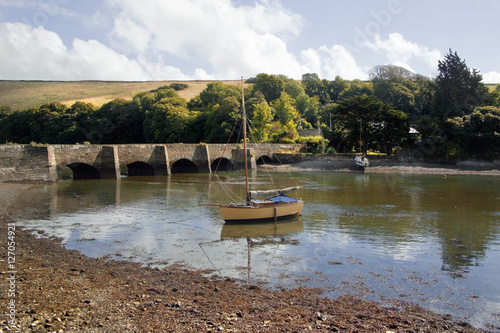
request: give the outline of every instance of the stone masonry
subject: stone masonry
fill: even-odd
[[[138,175],[169,175],[174,165],[176,170],[186,170],[198,172],[212,172],[219,159],[230,165],[232,169],[241,169],[243,165],[243,150],[241,145],[205,144],[127,144],[123,145],[51,145],[43,146],[21,145],[0,145],[0,182],[12,181],[17,182],[57,182],[57,171],[68,166],[73,172],[73,179],[101,178],[106,179],[120,179],[121,170],[129,169],[129,174]],[[247,145],[248,168],[254,169],[259,160],[276,161],[281,152],[299,152],[301,145],[294,145],[266,144],[259,148],[254,145]]]

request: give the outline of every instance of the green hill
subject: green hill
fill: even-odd
[[[197,95],[206,88],[207,84],[213,81],[139,81],[135,82],[113,81],[14,81],[0,80],[0,105],[7,106],[13,110],[24,109],[31,107],[38,106],[48,102],[60,102],[70,107],[75,101],[82,101],[91,103],[96,106],[100,106],[116,98],[131,99],[138,92],[153,90],[161,86],[168,85],[175,82],[180,82],[188,84],[188,88],[179,92],[179,96],[188,100]],[[234,84],[239,84],[240,81],[224,81],[225,83]]]

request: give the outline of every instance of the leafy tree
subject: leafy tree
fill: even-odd
[[[57,140],[58,143],[73,143],[89,141],[92,121],[96,108],[90,103],[76,101],[70,108],[66,110],[62,120],[64,124],[63,129],[58,135]]]
[[[228,97],[232,97],[238,100],[241,100],[241,90],[237,86],[225,84],[221,82],[208,83],[205,90],[200,93],[200,97],[199,106],[200,110],[207,111],[211,111],[214,106],[222,104],[224,100]]]
[[[416,75],[416,79],[415,82],[418,86],[418,90],[414,93],[415,103],[415,114],[408,114],[408,115],[413,123],[421,117],[423,116],[432,114],[432,108],[433,110],[432,102],[434,98],[435,86],[434,81],[428,78],[421,75]]]
[[[94,114],[92,128],[89,134],[90,142],[95,143],[131,143],[129,142],[140,143],[145,142],[143,129],[144,113],[136,101],[127,101],[123,99],[117,99],[105,104],[98,110]]]
[[[154,104],[152,110],[146,112],[144,124],[144,132],[148,142],[167,143],[190,142],[198,137],[190,135],[190,127],[196,115],[189,111],[186,106],[181,103],[175,103],[175,98],[165,98]]]
[[[500,107],[500,85],[497,85],[495,89],[491,91],[488,90],[485,94],[484,93],[483,100],[481,106],[495,106]]]
[[[415,92],[417,91],[418,87],[414,81],[416,77],[413,73],[401,67],[389,65],[387,66],[376,66],[370,73],[370,78],[373,84],[373,94],[385,103],[389,103],[395,108],[409,114],[413,114],[415,107]]]
[[[291,123],[295,124],[299,122],[300,116],[295,107],[295,102],[293,98],[288,94],[283,92],[279,99],[274,100],[271,104],[271,106],[274,110],[275,115],[275,119],[279,120],[282,125],[287,125]]]
[[[11,112],[12,114],[12,111],[10,107],[6,106],[0,105],[0,119],[1,119],[6,116],[10,114]]]
[[[409,128],[407,118],[404,113],[393,110],[389,106],[373,96],[363,95],[358,95],[341,100],[336,106],[334,116],[336,136],[341,138],[348,147],[356,147],[361,137],[364,143],[362,152],[366,153],[367,146],[376,142],[388,145],[388,154],[392,149],[393,144],[401,142],[401,137],[405,138]]]
[[[278,76],[265,74],[266,73],[261,73],[256,76],[256,81],[253,87],[254,91],[260,91],[264,96],[267,102],[269,103],[279,98],[284,90],[284,81],[280,78]]]
[[[295,103],[297,110],[303,119],[313,126],[319,127],[320,123],[319,115],[318,113],[320,105],[319,98],[318,96],[310,97],[307,94],[303,93],[296,97]]]
[[[304,86],[305,93],[310,97],[317,96],[319,96],[323,89],[323,85],[321,80],[318,75],[319,74],[313,73],[307,73],[302,75],[302,83]]]
[[[212,143],[226,143],[231,137],[231,142],[238,142],[238,136],[232,135],[237,120],[241,118],[240,108],[241,104],[234,96],[228,96],[223,100],[221,104],[217,104],[212,107],[212,111],[208,114],[205,126],[205,137],[207,142]]]
[[[334,81],[330,81],[328,85],[328,92],[330,99],[332,102],[336,102],[340,97],[344,91],[348,89],[349,85],[347,81],[343,80],[340,76],[336,76]]]
[[[415,122],[423,115],[430,113],[432,97],[434,88],[431,80],[420,75],[418,75],[401,67],[390,65],[376,67],[370,71],[370,76],[373,86],[373,94],[381,100],[396,109],[402,111],[407,114],[411,121]]]
[[[273,119],[272,109],[265,101],[258,104],[255,104],[253,108],[254,109],[253,114],[252,121],[254,133],[253,134],[257,141],[267,142],[269,138],[269,134],[270,124]]]
[[[12,142],[24,144],[32,141],[31,134],[30,121],[31,115],[28,110],[19,110],[11,113],[7,115],[0,119],[0,128],[2,129],[0,132],[0,142]]]
[[[366,96],[373,95],[373,92],[371,84],[371,83],[358,80],[354,80],[349,83],[349,88],[345,90],[341,93],[340,98],[341,99],[349,98],[355,96],[368,95]]]
[[[291,96],[292,98],[296,99],[301,95],[305,94],[305,91],[302,85],[298,82],[292,79],[291,79],[284,77],[282,79],[284,82],[284,92],[285,92]]]
[[[262,92],[258,91],[252,91],[250,96],[248,97],[250,98],[245,98],[245,103],[247,118],[252,119],[253,119],[255,110],[254,112],[255,107],[263,103],[268,104]],[[247,96],[247,92],[245,92],[245,96]]]
[[[188,84],[182,83],[174,83],[170,84],[169,88],[173,89],[177,91],[180,91],[188,88],[189,86]]]
[[[383,104],[380,109],[380,113],[378,115],[379,120],[378,133],[378,142],[385,146],[386,152],[389,156],[392,155],[392,150],[394,146],[405,144],[409,141],[409,131],[410,127],[408,117],[404,112],[392,109],[388,104]]]
[[[458,56],[457,52],[452,52],[451,48],[443,60],[438,62],[438,69],[439,73],[435,80],[436,84],[434,109],[437,115],[441,117],[444,122],[448,118],[467,115],[471,113],[475,107],[480,105],[485,93],[485,87],[481,84],[482,76],[477,69],[469,69],[464,61]]]
[[[322,106],[326,104],[331,103],[330,90],[330,82],[327,80],[321,80],[316,73],[309,73],[307,74],[303,74],[302,79],[302,83],[304,86],[305,93],[310,97],[317,96]]]
[[[456,117],[448,120],[447,125],[453,127],[455,136],[454,140],[467,156],[483,156],[491,159],[496,158],[500,155],[500,108],[491,106],[485,107],[477,107],[471,114],[461,117]]]
[[[66,111],[67,107],[60,103],[56,102],[46,103],[39,107],[35,107],[28,110],[31,141],[42,143],[57,143],[57,135],[64,130],[64,121],[62,121],[63,116]]]

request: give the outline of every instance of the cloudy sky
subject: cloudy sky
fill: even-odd
[[[500,83],[500,44],[497,39],[500,29],[500,0],[209,0],[0,0],[0,79],[9,80],[156,80],[237,79],[241,76],[252,77],[259,73],[282,74],[299,80],[304,73],[317,73],[321,78],[334,79],[337,75],[345,79],[367,79],[370,69],[377,65],[390,64],[401,66],[420,74],[432,77],[437,75],[437,64],[452,48],[472,68],[480,69],[486,83]]]

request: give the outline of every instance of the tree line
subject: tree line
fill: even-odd
[[[246,81],[245,95],[247,115],[251,126],[250,134],[256,142],[304,143],[315,152],[352,152],[359,147],[360,138],[363,144],[361,149],[379,150],[390,155],[397,149],[435,161],[451,161],[472,157],[494,159],[500,157],[500,85],[493,91],[482,83],[482,75],[476,69],[470,69],[457,53],[450,51],[438,65],[438,75],[434,80],[395,66],[379,66],[370,71],[370,81],[347,81],[337,76],[333,81],[322,79],[315,73],[303,74],[301,82],[283,76],[262,73]],[[23,110],[12,110],[0,106],[0,142],[28,143],[32,142],[52,144],[63,143],[73,144],[78,143],[120,144],[127,143],[220,143],[241,141],[239,121],[241,117],[241,87],[213,81],[197,96],[188,101],[180,97],[178,91],[187,88],[188,84],[176,83],[136,94],[132,100],[117,99],[99,107],[79,101],[68,107],[55,102]],[[300,129],[321,128],[325,138],[300,137]]]

